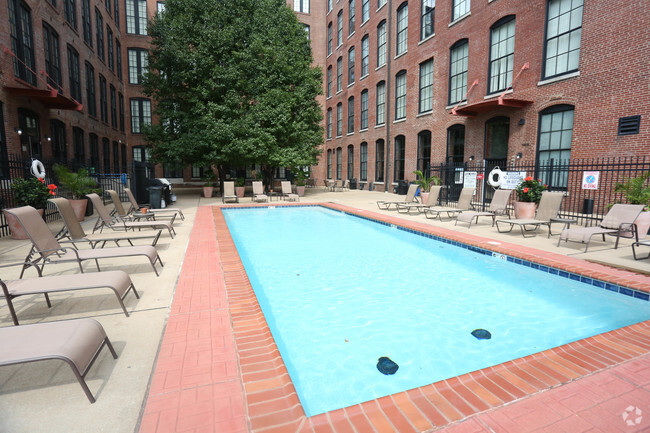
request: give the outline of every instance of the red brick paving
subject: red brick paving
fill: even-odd
[[[213,432],[218,433],[353,432],[362,433],[443,431],[452,433],[633,432],[650,431],[650,321],[645,322],[426,386],[307,418],[254,295],[219,208],[200,207],[198,211],[154,373],[140,428],[140,433],[185,432]],[[650,286],[650,277],[586,262],[578,259],[503,242],[499,245],[488,244],[488,239],[383,215],[375,214],[378,219],[554,267],[646,291]],[[624,422],[623,413],[629,408],[639,408],[642,412],[639,424],[634,411]],[[350,213],[355,210],[339,205],[327,205]]]

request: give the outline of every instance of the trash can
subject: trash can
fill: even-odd
[[[356,178],[352,178],[351,180],[350,178],[350,189],[357,189],[357,180]]]
[[[586,198],[588,199],[584,199],[583,204],[582,213],[585,214],[593,214],[594,202],[594,200],[590,198]]]
[[[146,188],[149,193],[149,203],[152,209],[161,209],[161,203],[163,188],[162,186],[151,186]]]
[[[399,182],[398,180],[397,193],[397,194],[402,195],[406,195],[408,191],[409,185],[408,181],[404,180],[400,180]]]

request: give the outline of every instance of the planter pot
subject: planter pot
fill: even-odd
[[[10,229],[12,238],[18,240],[22,240],[29,239],[18,220],[13,216],[3,211],[8,225]],[[44,213],[44,209],[37,209],[42,218]]]
[[[515,218],[520,219],[533,219],[535,216],[536,206],[537,208],[537,203],[533,202],[523,202],[515,201],[514,204]]]
[[[297,193],[299,197],[303,197],[305,193],[305,186],[296,186],[296,193]]]
[[[420,195],[421,199],[421,203],[423,204],[427,202],[428,198],[430,193],[428,192],[421,192]]]
[[[88,201],[87,199],[83,199],[75,200],[70,199],[69,202],[71,206],[73,209],[78,221],[84,221],[86,212],[86,209]]]
[[[243,198],[245,194],[245,186],[236,186],[235,189],[235,193],[239,198]]]
[[[203,189],[203,196],[207,198],[212,197],[213,191],[214,191],[214,187],[210,186],[204,186]]]
[[[637,227],[638,236],[640,240],[646,237],[650,228],[650,212],[642,212],[635,221],[635,224]]]

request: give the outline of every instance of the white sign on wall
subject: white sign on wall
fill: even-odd
[[[503,173],[503,181],[500,187],[502,189],[515,189],[520,182],[526,177],[526,171],[508,171]]]
[[[593,190],[597,190],[598,188],[599,174],[601,173],[598,171],[584,171],[583,174],[582,185],[582,189]]]

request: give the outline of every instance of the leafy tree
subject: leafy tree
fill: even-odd
[[[153,156],[156,160],[218,166],[223,181],[224,167],[237,167],[254,163],[261,163],[268,181],[275,167],[292,167],[315,164],[322,143],[321,110],[315,98],[321,91],[321,70],[311,67],[311,49],[302,26],[283,0],[166,0],[164,13],[155,16],[148,31],[152,38],[152,47],[149,57],[150,72],[145,77],[145,92],[153,97],[160,122],[145,129],[146,140],[153,145]]]

